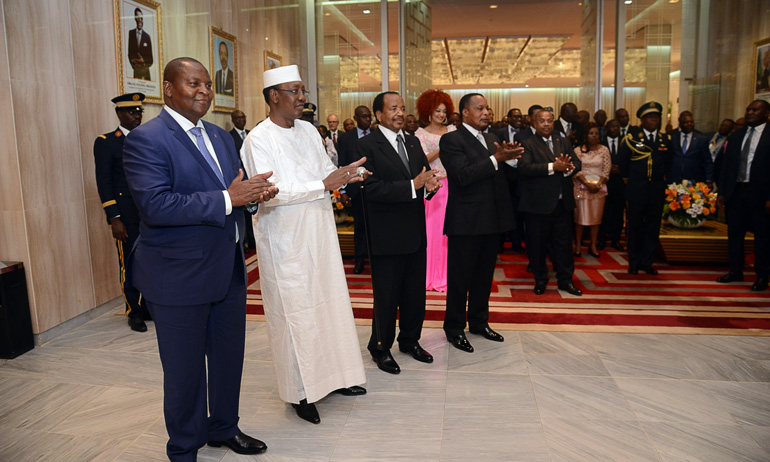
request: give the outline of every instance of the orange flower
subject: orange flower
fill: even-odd
[[[679,209],[680,208],[680,204],[677,202],[673,202],[669,204],[669,206],[670,210],[674,211]]]
[[[344,206],[343,205],[341,202],[337,202],[336,204],[336,208],[339,210],[342,210]]]
[[[709,209],[711,213],[716,213],[716,208],[714,207],[712,207]],[[704,210],[706,210],[705,208]]]
[[[690,202],[691,200],[691,196],[689,195],[684,195],[682,198],[682,202]]]
[[[339,198],[341,197],[341,195],[339,191],[338,190],[334,190],[333,193],[334,197]]]
[[[703,208],[702,212],[704,216],[708,216],[710,214],[710,210],[707,208]]]

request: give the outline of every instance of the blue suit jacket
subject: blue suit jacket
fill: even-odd
[[[672,152],[671,167],[666,178],[668,182],[681,182],[684,178],[695,182],[704,181],[714,181],[714,167],[708,146],[710,138],[697,132],[693,132],[686,153],[682,153],[681,138],[681,131],[677,129],[671,136],[672,142]]]
[[[203,304],[222,300],[228,291],[235,264],[244,264],[240,245],[236,246],[236,225],[240,244],[244,235],[244,214],[236,207],[230,215],[226,215],[223,186],[196,146],[178,123],[163,109],[159,116],[131,131],[124,144],[124,167],[128,183],[142,219],[140,234],[131,256],[134,260],[134,282],[147,300],[157,304],[181,306]],[[240,163],[232,138],[227,132],[212,124],[203,122],[217,156],[227,186],[237,176]]]

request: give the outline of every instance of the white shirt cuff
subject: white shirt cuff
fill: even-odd
[[[552,175],[554,174],[553,163],[548,163],[548,175]]]
[[[326,193],[324,185],[323,180],[317,180],[308,183],[308,188],[310,192],[316,192],[318,197],[323,197]]]
[[[489,157],[492,162],[494,166],[495,170],[498,170],[498,163],[494,155],[493,155]]]
[[[518,159],[511,159],[506,161],[505,162],[505,163],[512,167],[516,168],[518,164]]]
[[[232,212],[232,204],[231,199],[227,190],[223,190],[222,192],[223,192],[225,202],[226,210],[226,215],[229,216]]]
[[[411,195],[412,199],[416,199],[416,192],[414,184],[414,180],[410,180],[411,190]]]

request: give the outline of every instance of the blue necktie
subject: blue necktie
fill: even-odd
[[[682,136],[685,138],[683,138],[682,149],[683,154],[686,154],[688,145],[688,137],[686,134]]]
[[[211,155],[207,148],[204,140],[202,134],[200,127],[195,127],[189,130],[196,138],[196,142],[199,149],[201,153],[209,165],[215,173],[223,186],[226,188],[227,187],[220,169]]]

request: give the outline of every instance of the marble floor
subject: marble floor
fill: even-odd
[[[199,453],[200,462],[266,461],[414,461],[570,461],[770,461],[770,337],[744,337],[532,332],[506,332],[503,344],[468,335],[477,352],[468,354],[448,346],[440,330],[424,329],[422,345],[436,357],[433,364],[422,364],[399,352],[393,352],[403,371],[397,376],[385,374],[365,355],[368,395],[355,398],[332,395],[317,404],[323,423],[314,426],[301,420],[278,398],[265,324],[248,321],[246,355],[241,401],[241,429],[267,442],[269,450],[260,456],[241,456],[224,449],[205,447]],[[162,414],[162,376],[152,322],[147,333],[130,332],[124,319],[111,311],[14,360],[0,362],[0,461],[128,461],[164,461],[166,436]],[[357,327],[362,347],[367,343],[369,327]]]

